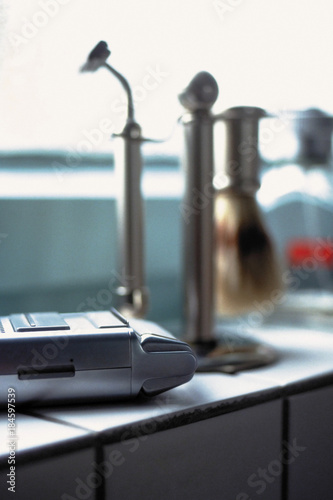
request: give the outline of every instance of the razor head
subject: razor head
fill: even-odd
[[[93,72],[97,70],[104,64],[111,53],[106,42],[101,40],[94,48],[90,53],[86,62],[81,68],[81,72]]]

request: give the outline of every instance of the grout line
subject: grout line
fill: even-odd
[[[285,444],[289,442],[289,420],[290,416],[289,405],[289,398],[287,397],[282,399],[282,440],[281,453]],[[287,454],[287,459],[283,463],[281,482],[281,500],[288,500],[289,473],[289,463],[290,453],[289,448]]]
[[[102,474],[98,471],[97,470],[96,466],[101,464],[104,463],[104,448],[102,444],[98,442],[97,441],[95,448],[95,459],[94,472],[101,477],[102,481],[101,484],[97,487],[95,500],[105,500],[106,498],[106,474]]]
[[[21,409],[20,413],[29,416],[37,418],[41,420],[43,420],[62,425],[69,427],[74,428],[85,431],[90,433],[97,434],[97,432],[90,429],[86,427],[59,419],[58,418],[45,415],[39,413],[35,413],[32,411],[22,411]]]

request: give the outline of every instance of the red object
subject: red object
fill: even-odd
[[[292,241],[287,245],[286,252],[289,265],[294,266],[298,266],[310,262],[315,263],[320,267],[329,268],[333,268],[333,241],[329,241],[329,239],[317,238],[313,239],[296,239]]]

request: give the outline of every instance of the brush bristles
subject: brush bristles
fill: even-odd
[[[222,193],[217,196],[215,205],[216,231],[216,302],[217,314],[227,316],[241,314],[254,310],[258,302],[269,299],[271,294],[282,289],[281,273],[274,250],[273,245],[267,232],[255,197],[230,193]]]

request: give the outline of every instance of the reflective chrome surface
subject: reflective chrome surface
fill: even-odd
[[[127,124],[122,134],[115,136],[115,168],[117,183],[117,193],[116,197],[117,209],[117,226],[118,264],[121,283],[117,290],[119,301],[118,307],[122,313],[130,317],[143,317],[146,311],[148,302],[148,292],[144,284],[144,219],[143,200],[141,188],[142,159],[140,150],[142,141],[140,126],[133,122]]]
[[[213,213],[214,191],[212,184],[213,176],[213,118],[209,110],[217,99],[218,89],[215,80],[209,73],[202,72],[194,77],[186,89],[180,94],[179,99],[189,112],[183,116],[182,121],[184,129],[184,157],[183,162],[185,177],[185,192],[181,207],[183,227],[184,251],[185,312],[186,318],[186,341],[208,341],[213,339],[212,329],[214,312],[213,307],[213,280],[214,276],[213,261]]]

